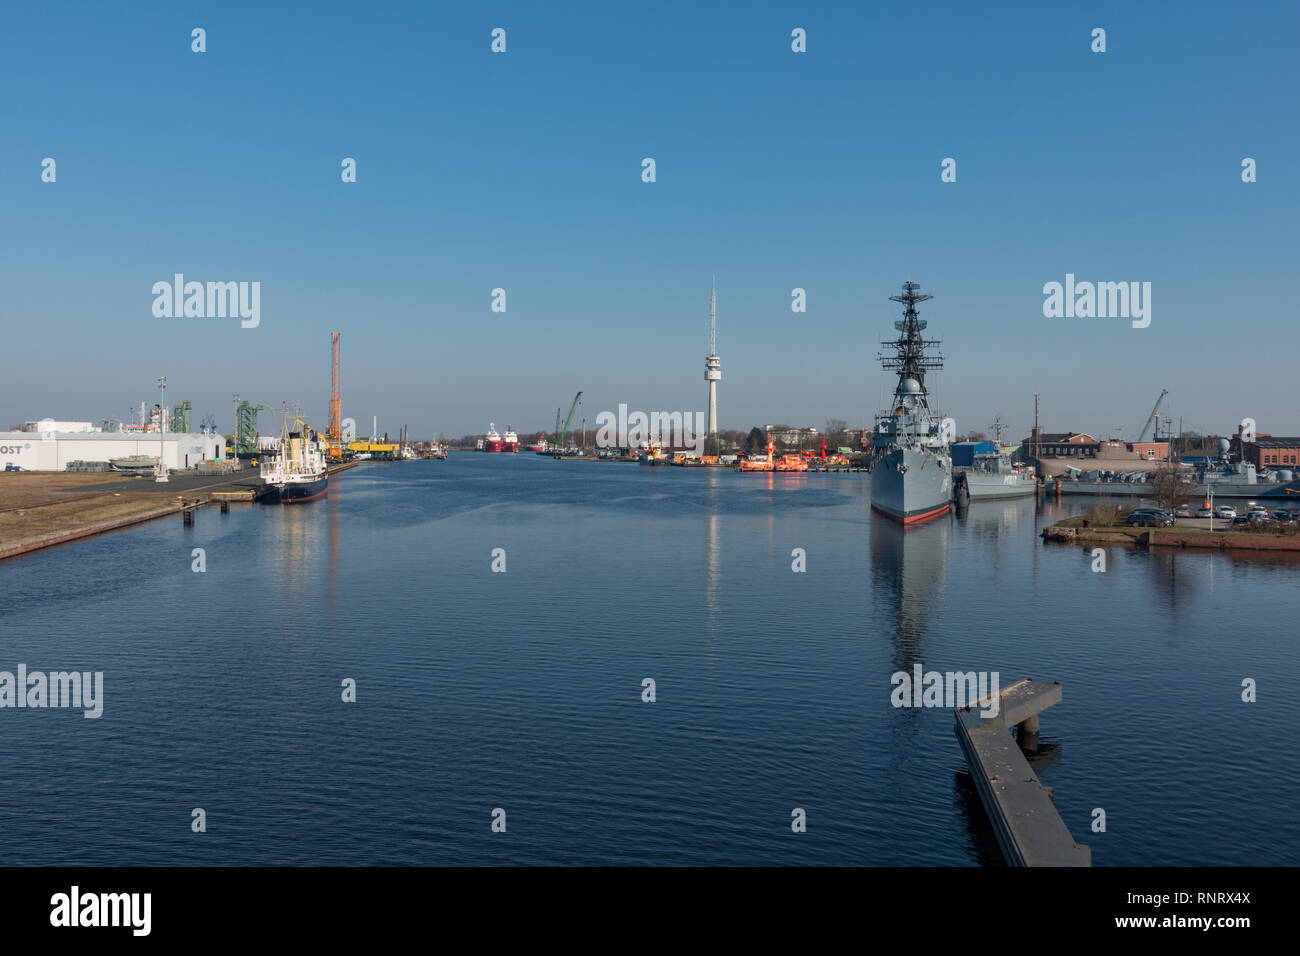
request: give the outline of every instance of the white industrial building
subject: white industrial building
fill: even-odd
[[[197,467],[201,461],[224,460],[225,439],[220,434],[130,431],[120,432],[36,430],[0,432],[0,470],[11,465],[34,471],[64,471],[69,463],[74,461],[103,462],[134,456],[161,456],[164,466],[173,471]]]

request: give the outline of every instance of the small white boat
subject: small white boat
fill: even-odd
[[[116,470],[124,473],[141,475],[157,471],[159,460],[157,456],[134,455],[110,460],[110,465]]]

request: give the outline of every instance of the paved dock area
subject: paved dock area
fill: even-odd
[[[90,484],[77,489],[78,493],[121,494],[139,494],[192,497],[198,495],[221,491],[246,491],[259,489],[262,484],[257,470],[246,470],[241,472],[224,475],[180,474],[173,473],[165,483],[156,483],[152,477],[125,477],[111,473],[105,473],[98,476],[102,481],[97,484]]]

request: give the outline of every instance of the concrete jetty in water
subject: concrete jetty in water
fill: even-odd
[[[1062,699],[1062,685],[1024,679],[1002,689],[996,716],[984,719],[980,711],[990,709],[987,698],[955,710],[955,732],[967,758],[974,781],[1008,866],[1091,866],[1090,848],[1076,843],[1055,808],[1052,790],[1043,786],[1021,750],[1021,743],[1036,747],[1039,713]],[[1010,734],[1013,727],[1018,731],[1019,741]]]

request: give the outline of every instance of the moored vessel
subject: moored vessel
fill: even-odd
[[[1012,498],[1034,495],[1038,488],[1038,483],[1031,469],[1012,463],[992,442],[964,442],[953,444],[950,449],[953,471],[954,486],[958,494],[965,493],[971,501]]]
[[[503,450],[504,444],[501,436],[495,429],[494,423],[490,423],[488,431],[481,446],[481,450],[485,452],[498,453]]]
[[[502,451],[509,453],[517,453],[519,446],[518,436],[512,426],[508,426],[502,438]]]
[[[943,427],[937,415],[929,408],[924,380],[926,371],[942,368],[942,356],[928,354],[929,348],[940,343],[921,336],[928,323],[920,319],[915,305],[933,297],[918,294],[919,285],[909,280],[903,284],[903,294],[890,299],[905,305],[904,318],[893,324],[900,334],[896,340],[881,342],[894,353],[881,356],[882,366],[899,374],[892,409],[878,416],[873,437],[871,468],[871,508],[907,527],[939,518],[952,510],[952,468]]]
[[[671,466],[671,458],[663,454],[663,450],[657,442],[652,439],[640,441],[639,446],[638,462],[642,465],[653,466]]]
[[[286,422],[274,454],[269,461],[263,460],[260,469],[261,480],[267,489],[269,498],[280,503],[300,503],[323,497],[327,494],[329,476],[324,451],[319,442],[309,437],[310,433],[301,420],[296,418],[294,429],[289,429]]]

